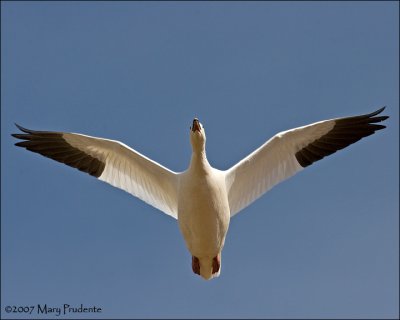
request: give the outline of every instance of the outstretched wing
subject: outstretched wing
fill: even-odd
[[[15,145],[50,158],[78,169],[112,185],[128,192],[149,204],[171,216],[177,219],[177,173],[173,172],[139,153],[121,142],[73,133],[28,130],[18,125],[17,126],[24,134],[12,134],[12,136],[25,141],[19,142]]]
[[[235,165],[226,171],[226,183],[231,213],[231,217],[250,204],[278,183],[290,177],[302,169],[321,159],[362,139],[385,127],[376,123],[386,120],[389,116],[377,116],[386,108],[384,107],[372,113],[359,116],[340,118],[317,122],[309,125],[278,133],[259,148]]]

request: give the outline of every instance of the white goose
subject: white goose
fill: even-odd
[[[11,134],[16,138],[24,140],[16,145],[74,167],[114,186],[122,189],[178,220],[180,228],[188,249],[192,255],[192,271],[207,280],[219,275],[221,270],[221,254],[231,217],[250,204],[274,186],[315,162],[385,127],[376,123],[386,120],[389,116],[376,116],[384,110],[384,107],[374,112],[365,115],[327,120],[286,131],[277,134],[248,156],[226,171],[221,171],[210,166],[207,160],[205,148],[206,138],[204,128],[198,119],[194,119],[190,132],[190,139],[192,147],[192,156],[189,167],[186,171],[179,173],[173,172],[130,148],[121,142],[72,133],[29,130],[17,125],[24,134]]]

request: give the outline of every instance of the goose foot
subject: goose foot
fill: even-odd
[[[200,262],[198,258],[194,256],[192,256],[192,269],[194,273],[200,275]]]
[[[212,265],[212,274],[213,274],[217,273],[220,269],[220,254],[217,255],[217,256],[213,258]]]

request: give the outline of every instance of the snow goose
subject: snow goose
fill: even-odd
[[[211,167],[207,159],[205,147],[206,137],[203,125],[195,117],[190,130],[190,139],[192,147],[192,154],[189,167],[186,171],[179,173],[171,171],[134,150],[121,142],[74,133],[29,130],[17,125],[22,132],[11,136],[23,140],[16,145],[76,168],[116,187],[124,190],[178,220],[179,227],[192,257],[192,271],[207,280],[219,276],[221,269],[221,253],[231,218],[277,184],[317,161],[385,127],[376,123],[386,120],[389,116],[378,116],[385,107],[366,115],[332,119],[318,122],[279,133],[238,163],[225,172]]]

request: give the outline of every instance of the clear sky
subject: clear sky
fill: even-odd
[[[102,307],[103,312],[94,316],[103,318],[170,317],[208,318],[213,317],[334,318],[338,317],[385,318],[398,316],[399,282],[398,228],[399,158],[399,30],[399,2],[7,2],[1,1],[1,145],[2,317],[29,318],[28,314],[6,314],[4,306],[28,306],[40,304],[56,307],[66,304]],[[221,277],[207,282],[192,273],[191,260],[175,220],[122,191],[71,168],[14,146],[15,122],[32,129],[77,132],[121,141],[174,171],[186,170],[190,158],[189,127],[193,118],[198,116],[207,131],[207,150],[210,163],[220,169],[227,169],[278,132],[321,120],[371,112],[385,104],[388,128],[317,163],[276,187],[232,219],[224,250]]]

